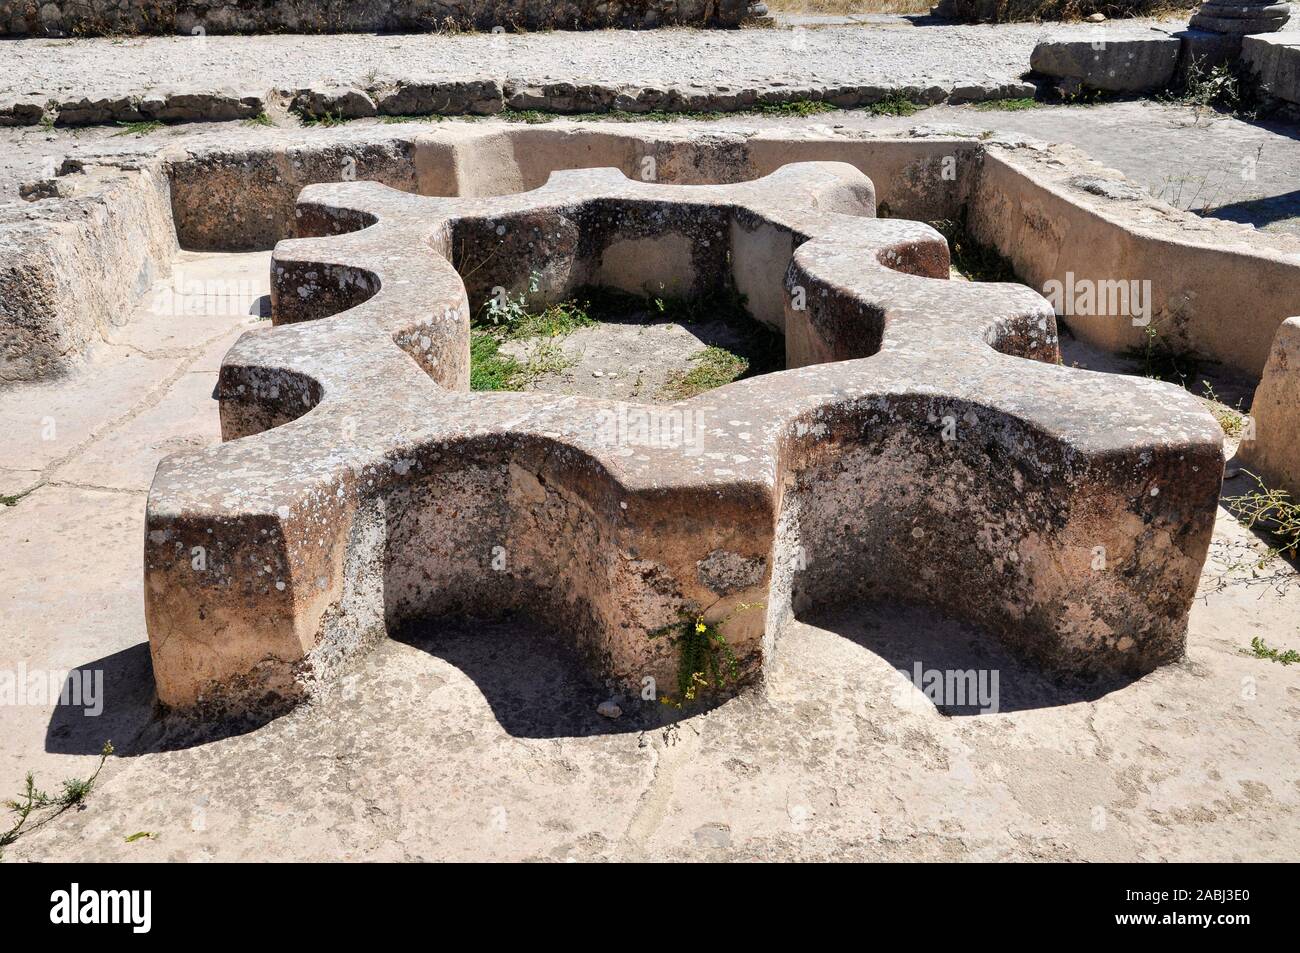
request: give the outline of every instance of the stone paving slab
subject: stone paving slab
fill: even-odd
[[[694,109],[733,108],[739,92],[814,98],[850,90],[868,102],[889,90],[906,90],[926,101],[942,101],[957,92],[966,100],[1025,95],[1021,83],[1036,42],[1048,31],[1042,24],[938,25],[900,29],[890,23],[816,28],[715,31],[672,29],[649,32],[436,35],[223,36],[9,41],[0,47],[0,124],[37,124],[51,102],[62,107],[63,121],[72,124],[150,119],[226,119],[255,114],[277,98],[277,92],[336,87],[373,88],[379,98],[402,82],[431,84],[430,103],[451,104],[428,112],[491,112],[503,107],[568,109],[600,107]],[[1108,26],[1053,26],[1058,34],[1105,32]],[[465,84],[483,84],[481,89],[466,91]]]
[[[130,416],[140,405],[140,387],[161,387],[182,365],[176,357],[149,358],[127,348],[100,345],[92,349],[87,360],[88,372],[61,386],[7,389],[0,398],[0,414],[6,422],[4,430],[5,455],[18,466],[47,471],[102,433],[97,419],[82,412],[86,404],[93,404],[112,417]]]

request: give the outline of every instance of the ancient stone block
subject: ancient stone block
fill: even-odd
[[[1240,463],[1262,479],[1267,486],[1286,491],[1293,500],[1300,500],[1300,318],[1293,317],[1284,322],[1278,330],[1268,362],[1252,403],[1249,422],[1240,450]]]
[[[1079,81],[1084,87],[1111,92],[1141,92],[1163,89],[1173,77],[1181,42],[1175,37],[1156,31],[1122,32],[1108,29],[1097,33],[1095,38],[1083,39],[1077,36],[1049,38],[1036,45],[1031,58],[1031,69],[1043,75]]]
[[[1289,103],[1300,103],[1300,36],[1293,32],[1242,37],[1241,61],[1252,70],[1258,79],[1262,91],[1268,95]]]

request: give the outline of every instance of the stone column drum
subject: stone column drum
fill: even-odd
[[[1193,28],[1234,35],[1248,35],[1279,31],[1289,21],[1290,7],[1288,3],[1271,0],[1212,0],[1201,5],[1188,24]]]

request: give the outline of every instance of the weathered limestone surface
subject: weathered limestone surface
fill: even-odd
[[[265,111],[269,98],[265,93],[245,90],[219,89],[203,90],[188,89],[181,91],[152,91],[146,94],[100,93],[52,99],[36,94],[25,93],[19,100],[0,106],[0,126],[28,126],[46,122],[63,126],[78,126],[149,121],[178,122],[217,121],[252,118]]]
[[[309,186],[300,199],[297,238],[277,246],[272,277],[275,331],[245,335],[225,359],[220,384],[224,446],[165,459],[150,491],[146,553],[146,608],[160,700],[177,707],[285,706],[310,693],[340,659],[418,618],[525,611],[570,634],[602,675],[635,687],[647,676],[670,685],[677,669],[672,648],[647,634],[689,612],[721,621],[748,679],[759,676],[794,614],[874,597],[940,604],[1053,670],[1141,672],[1181,656],[1186,617],[1210,534],[1222,467],[1222,432],[1194,398],[1170,385],[1061,368],[1054,318],[1048,303],[1024,286],[950,283],[947,243],[925,224],[876,218],[873,184],[850,166],[826,162],[788,166],[747,185],[682,187],[630,181],[615,170],[560,171],[536,191],[492,198],[423,199],[367,182]],[[789,370],[657,407],[519,394],[465,394],[468,313],[494,285],[563,296],[585,283],[640,291],[680,278],[687,293],[731,283],[749,298],[754,317],[784,331]],[[640,439],[617,425],[629,416],[673,421],[656,439]]]
[[[121,334],[133,344],[57,383],[0,392],[0,424],[11,466],[32,469],[31,479],[0,468],[0,494],[48,483],[0,515],[0,628],[8,667],[106,669],[105,712],[94,718],[56,703],[7,707],[0,739],[0,791],[21,791],[27,771],[46,779],[88,775],[106,736],[118,747],[85,811],[71,812],[5,849],[6,862],[120,861],[327,860],[927,860],[1199,861],[1288,860],[1300,853],[1300,748],[1293,711],[1296,672],[1240,651],[1256,633],[1281,649],[1300,649],[1300,576],[1277,560],[1286,588],[1255,585],[1250,570],[1268,547],[1220,508],[1216,532],[1190,619],[1186,660],[1134,681],[1079,688],[1009,656],[993,639],[925,609],[885,604],[805,620],[782,632],[779,653],[761,688],[664,731],[665,707],[624,701],[624,717],[612,723],[594,711],[611,692],[562,651],[562,643],[520,620],[495,626],[468,624],[382,641],[315,703],[245,734],[156,739],[153,681],[141,597],[146,494],[161,454],[216,444],[221,431],[211,394],[222,357],[252,318],[195,313],[173,319],[142,308]],[[917,660],[940,667],[1000,671],[1000,712],[946,718],[900,672]],[[258,293],[269,292],[270,253],[180,255],[179,276],[255,280]],[[356,810],[356,777],[384,778],[384,811]],[[59,418],[59,442],[41,441],[38,421],[51,412]],[[810,806],[808,830],[791,834],[791,804]],[[122,831],[162,831],[164,836],[126,843]],[[498,803],[509,812],[506,835],[491,824]],[[1106,830],[1097,832],[1093,805],[1108,805]],[[1255,700],[1240,699],[1243,678],[1258,686]],[[1237,566],[1227,588],[1217,584],[1228,563]]]
[[[167,177],[157,163],[144,167],[72,164],[63,166],[64,175],[30,185],[27,196],[50,208],[51,214],[0,223],[0,386],[57,376],[77,363],[86,347],[111,327],[123,325],[138,301],[159,275],[167,274],[178,246],[172,221]]]
[[[1255,377],[1263,371],[1275,333],[1300,297],[1300,257],[1291,246],[1274,246],[1256,229],[1212,221],[1175,210],[1153,199],[1115,172],[1091,162],[1071,147],[1036,148],[1028,144],[1016,149],[992,148],[986,153],[966,214],[971,235],[1009,259],[1020,279],[1041,290],[1051,282],[1130,290],[1132,301],[1142,297],[1146,312],[1093,306],[1063,318],[1077,337],[1113,353],[1142,345],[1150,328],[1174,350],[1191,350]]]
[[[1261,382],[1255,393],[1250,413],[1255,440],[1243,439],[1239,457],[1243,465],[1262,479],[1268,487],[1286,491],[1293,500],[1300,500],[1300,318],[1293,317],[1284,322],[1278,330]]]
[[[1242,39],[1242,60],[1256,74],[1263,92],[1287,103],[1300,104],[1300,32],[1291,31],[1257,36],[1247,36]]]
[[[131,40],[88,38],[62,43],[20,38],[0,46],[0,122],[13,125],[57,120],[60,104],[107,99],[127,110],[132,99],[147,101],[160,94],[210,95],[234,84],[237,93],[258,96],[274,114],[282,91],[353,89],[373,100],[403,82],[433,85],[439,110],[458,82],[493,82],[501,87],[504,106],[587,113],[606,109],[730,111],[742,106],[795,99],[828,100],[845,105],[869,105],[892,93],[925,103],[1031,97],[1035,89],[1021,78],[1042,28],[1024,23],[991,29],[956,26],[876,30],[851,25],[813,29],[679,30],[608,30],[597,35],[569,30],[458,34],[451,31],[395,35],[278,33],[247,36],[151,36]]]
[[[1036,45],[1031,58],[1031,69],[1043,75],[1076,81],[1086,88],[1114,92],[1136,93],[1161,89],[1168,85],[1174,75],[1180,51],[1180,39],[1159,30],[1143,30],[1122,33],[1108,29],[1090,38],[1075,35],[1049,37]]]
[[[538,188],[554,170],[580,165],[617,167],[634,178],[651,159],[659,181],[683,184],[733,182],[765,175],[789,162],[827,160],[850,163],[872,178],[884,214],[926,221],[964,218],[975,237],[1011,260],[1020,278],[1035,288],[1070,279],[1149,282],[1151,319],[1169,345],[1191,350],[1257,377],[1262,372],[1277,326],[1289,316],[1300,293],[1300,256],[1289,246],[1246,226],[1208,219],[1173,209],[1071,147],[1023,141],[985,141],[918,127],[907,136],[854,139],[770,133],[700,137],[681,131],[513,126],[498,130],[449,128],[437,135],[319,152],[295,150],[290,164],[281,150],[242,150],[184,158],[170,166],[179,232],[186,248],[265,248],[290,234],[294,202],[303,186],[338,178],[337,169],[353,154],[352,175],[427,195],[488,195]],[[1114,352],[1143,344],[1146,330],[1124,315],[1078,314],[1067,317],[1072,331],[1090,343]],[[1244,315],[1239,302],[1248,299],[1255,303]],[[218,202],[203,201],[212,189]]]
[[[648,28],[664,25],[737,25],[746,14],[747,0],[485,0],[293,0],[289,3],[257,0],[0,0],[0,36],[51,35],[97,36],[142,33],[308,33],[393,31],[414,31],[456,27],[482,29],[564,29],[614,27]]]

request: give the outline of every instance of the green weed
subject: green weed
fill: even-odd
[[[3,858],[3,849],[13,843],[25,832],[29,832],[45,825],[70,809],[81,806],[90,794],[105,762],[115,752],[111,742],[106,741],[101,749],[99,762],[91,775],[85,779],[68,779],[62,782],[63,791],[53,796],[38,789],[35,784],[34,775],[29,771],[26,776],[25,790],[16,798],[3,803],[18,819],[8,831],[0,832],[0,858]],[[28,827],[28,821],[41,813],[45,814]]]
[[[1270,646],[1260,637],[1253,637],[1250,649],[1241,649],[1242,653],[1261,659],[1277,662],[1285,666],[1300,662],[1300,653],[1293,649],[1282,651]]]

